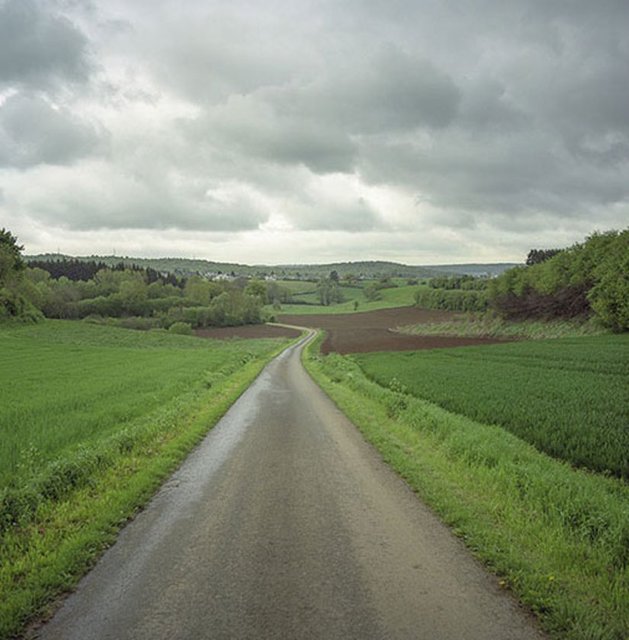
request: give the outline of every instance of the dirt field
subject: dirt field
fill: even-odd
[[[327,337],[322,346],[322,353],[338,352],[342,354],[381,351],[397,351],[427,349],[485,344],[501,342],[495,339],[428,336],[413,336],[394,333],[390,330],[397,326],[427,322],[437,322],[450,320],[457,315],[451,312],[418,309],[413,307],[405,307],[354,314],[306,315],[279,315],[278,322],[300,326],[322,328],[326,330]]]
[[[278,322],[292,325],[326,329],[327,337],[322,346],[322,353],[338,352],[342,354],[379,351],[398,351],[487,344],[499,342],[495,339],[428,336],[413,336],[394,333],[390,329],[404,325],[451,320],[456,314],[445,311],[424,310],[411,307],[404,307],[352,314],[306,315],[278,315]],[[195,336],[217,339],[243,338],[296,337],[300,333],[288,328],[261,324],[235,327],[212,328],[197,330]]]

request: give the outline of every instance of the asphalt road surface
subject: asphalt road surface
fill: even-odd
[[[307,375],[300,362],[300,344],[273,361],[138,517],[123,530],[118,540],[49,622],[37,631],[37,637],[62,640],[292,639],[352,639],[501,640],[542,638],[530,616],[521,610],[435,517],[385,464]]]

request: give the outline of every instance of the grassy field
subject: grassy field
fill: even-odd
[[[540,320],[507,321],[489,314],[473,313],[460,314],[455,320],[447,322],[418,324],[399,327],[398,332],[410,335],[427,335],[473,337],[502,337],[536,339],[545,339],[565,337],[577,337],[589,335],[601,335],[611,332],[592,319],[585,321],[564,319],[544,321]]]
[[[345,299],[344,302],[326,306],[318,305],[318,297],[316,293],[310,293],[297,297],[312,304],[305,305],[293,304],[282,305],[281,310],[275,310],[270,307],[266,307],[269,313],[276,315],[287,314],[302,314],[306,315],[321,314],[340,314],[371,311],[380,309],[393,308],[414,305],[413,295],[417,288],[416,284],[412,286],[405,285],[393,288],[381,290],[382,299],[373,301],[367,300],[362,289],[353,287],[341,287]],[[355,302],[359,304],[355,309]]]
[[[107,544],[112,541],[118,526],[133,513],[240,395],[274,353],[289,341],[285,340],[214,341],[154,332],[139,332],[75,322],[49,321],[38,325],[0,328],[0,563],[0,637],[8,637],[63,590],[71,587]]]
[[[290,291],[294,295],[304,294],[316,291],[317,287],[317,282],[308,281],[290,280],[276,280],[277,284],[281,287]]]
[[[548,454],[576,465],[629,478],[629,436],[627,408],[629,404],[629,335],[607,335],[602,336],[416,352],[367,354],[354,356],[368,376],[381,385],[395,389],[403,389],[414,396],[433,402],[451,411],[481,422],[502,426]]]
[[[500,585],[513,591],[524,605],[531,607],[552,637],[567,640],[627,640],[629,631],[629,488],[625,481],[575,468],[543,454],[490,419],[483,422],[446,410],[436,404],[402,392],[401,382],[407,362],[398,360],[397,381],[387,387],[370,380],[356,362],[357,356],[319,355],[316,343],[305,353],[305,363],[311,374],[381,453],[383,457],[440,516],[478,557],[497,574]],[[563,359],[567,373],[583,373],[595,380],[602,374],[608,381],[613,375],[614,349],[625,349],[623,341],[585,348],[590,357],[584,362],[577,357],[578,344]],[[448,391],[461,396],[465,389],[457,391],[456,376],[447,377],[447,369],[458,370],[459,351],[451,351],[451,367],[429,352],[421,354],[434,359],[436,375]],[[487,375],[481,351],[470,348],[465,350],[480,370],[474,377],[465,366],[468,393],[475,394],[474,379]],[[517,369],[519,359],[510,353],[502,359],[486,357],[507,376]],[[618,416],[622,396],[611,397],[611,408],[596,402],[591,408]],[[538,361],[542,351],[534,351],[526,377],[537,377],[544,370]],[[522,379],[508,378],[504,387],[508,392],[503,404],[509,403]],[[424,368],[408,378],[409,387],[431,373]],[[551,358],[549,365],[563,380],[562,369],[555,367]],[[484,347],[485,354],[504,347]],[[580,423],[568,399],[575,424]],[[535,346],[552,353],[552,348],[540,344]],[[596,349],[603,351],[597,364]],[[559,405],[553,413],[562,413]]]

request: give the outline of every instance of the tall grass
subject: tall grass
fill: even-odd
[[[576,465],[629,478],[629,436],[627,408],[629,404],[629,335],[607,335],[601,336],[415,352],[366,354],[354,357],[368,376],[383,386],[403,389],[415,396],[435,403],[449,410],[482,422],[500,425],[548,454]]]
[[[398,327],[397,332],[412,335],[434,335],[472,337],[505,337],[512,338],[545,339],[565,337],[576,337],[590,335],[601,335],[610,332],[594,319],[584,321],[579,319],[547,320],[506,320],[490,314],[481,314],[465,313],[448,322],[428,323]]]
[[[626,640],[629,636],[629,490],[624,481],[577,470],[547,456],[500,427],[463,417],[402,391],[384,387],[367,378],[354,359],[333,354],[322,358],[313,346],[304,359],[310,372],[383,456],[465,542],[539,618],[553,637],[569,640]]]

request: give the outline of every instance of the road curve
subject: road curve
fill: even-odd
[[[299,358],[304,341],[276,357],[141,513],[121,533],[118,540],[53,617],[35,636],[46,640],[275,639],[326,639],[526,640],[543,638],[532,621],[476,562],[459,542],[393,473],[305,372]]]

